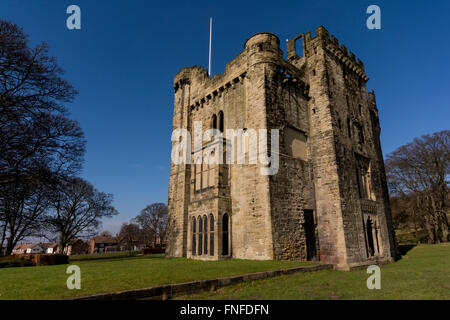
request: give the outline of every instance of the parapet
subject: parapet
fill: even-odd
[[[348,50],[344,44],[340,43],[336,37],[332,35],[330,36],[328,30],[322,26],[316,27],[316,37],[322,40],[324,44],[327,51],[334,56],[345,65],[365,82],[369,80],[365,73],[364,66],[363,62],[359,59],[357,59],[354,53]],[[310,41],[311,39],[310,33],[307,33],[305,39]]]
[[[266,44],[270,47],[273,47],[279,49],[280,42],[279,38],[275,35],[271,33],[266,32],[262,32],[254,35],[249,38],[245,43],[244,48],[248,49],[254,45],[261,44]]]
[[[208,72],[204,67],[200,66],[193,66],[191,67],[186,67],[182,68],[182,70],[175,75],[174,80],[174,87],[175,91],[183,84],[187,83],[191,83],[192,81],[196,79],[200,81],[205,78],[208,78]]]

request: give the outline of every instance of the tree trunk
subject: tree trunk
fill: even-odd
[[[64,253],[67,243],[67,242],[64,236],[62,235],[60,235],[59,244],[58,243],[58,248],[57,252],[63,254],[65,254],[65,251]]]
[[[435,238],[434,229],[432,225],[431,218],[429,214],[426,214],[425,217],[425,226],[428,233],[428,243],[430,244],[434,244],[435,242]]]
[[[6,256],[11,255],[14,248],[16,244],[16,241],[14,241],[12,236],[9,236],[7,239],[5,254]]]
[[[432,209],[433,217],[433,224],[436,241],[437,242],[442,242],[441,234],[439,228],[440,214],[438,209],[436,205],[435,199],[432,193],[430,196],[430,201]]]
[[[4,255],[5,253],[3,249],[3,245],[5,241],[6,235],[7,223],[5,222],[3,226],[1,239],[0,244],[0,256]]]
[[[443,237],[443,242],[447,242],[450,241],[449,236],[449,228],[447,216],[445,210],[441,210],[440,215],[440,219]]]
[[[416,210],[414,208],[412,209],[413,217],[414,230],[415,240],[416,238],[416,243],[419,243],[418,232],[417,227],[416,214]]]

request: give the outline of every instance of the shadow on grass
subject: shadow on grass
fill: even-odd
[[[401,255],[402,256],[406,255],[408,252],[416,246],[416,244],[400,244],[402,245],[398,245],[398,248],[399,252]]]

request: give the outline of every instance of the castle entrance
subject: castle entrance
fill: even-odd
[[[306,239],[307,255],[307,259],[308,261],[312,261],[317,260],[316,236],[316,226],[314,220],[314,215],[313,210],[304,210],[304,226]]]

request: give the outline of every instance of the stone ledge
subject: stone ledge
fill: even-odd
[[[125,300],[148,299],[167,299],[176,295],[197,293],[203,291],[212,291],[218,288],[247,281],[251,281],[300,272],[310,272],[333,268],[333,264],[319,264],[319,265],[299,267],[284,269],[266,271],[241,275],[239,276],[233,276],[208,280],[203,280],[181,283],[163,285],[140,289],[117,292],[91,295],[72,298],[71,300]]]
[[[345,271],[349,271],[362,269],[366,268],[371,265],[381,265],[388,264],[394,262],[394,259],[389,257],[373,257],[368,260],[361,262],[346,264],[338,264],[334,266],[335,271],[336,270]]]

